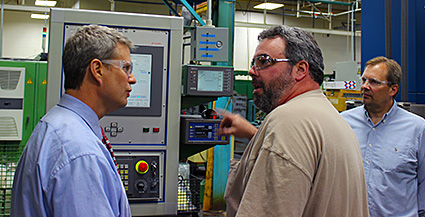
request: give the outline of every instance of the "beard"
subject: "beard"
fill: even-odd
[[[285,91],[288,91],[288,88],[290,88],[294,82],[290,76],[291,72],[290,70],[286,72],[282,72],[281,76],[275,79],[271,80],[271,82],[266,85],[262,80],[253,79],[253,83],[260,85],[263,89],[263,94],[255,94],[254,99],[254,105],[260,110],[268,114],[269,113],[280,104],[281,98]]]

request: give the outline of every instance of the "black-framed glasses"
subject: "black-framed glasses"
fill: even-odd
[[[133,69],[133,62],[129,61],[121,60],[101,60],[102,63],[107,64],[113,65],[113,66],[121,69],[129,76],[131,76]]]
[[[382,81],[375,78],[371,78],[361,77],[360,80],[361,85],[364,85],[367,80],[369,85],[374,87],[381,86],[385,84],[391,86],[392,84],[392,82],[386,81]]]
[[[292,60],[288,59],[275,59],[266,54],[262,54],[252,59],[251,65],[251,69],[253,66],[255,70],[259,70],[264,69],[275,64],[277,62],[288,62]]]

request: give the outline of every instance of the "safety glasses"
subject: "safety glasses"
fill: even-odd
[[[367,80],[369,85],[374,87],[381,86],[385,84],[391,86],[392,84],[392,82],[386,81],[382,81],[375,78],[371,78],[361,77],[360,80],[361,85],[364,85]]]
[[[129,76],[132,74],[133,68],[133,62],[129,61],[121,60],[102,60],[101,62],[105,64],[109,64],[121,69]]]
[[[288,62],[292,60],[288,59],[275,59],[266,54],[262,54],[252,59],[251,65],[251,69],[253,66],[255,70],[259,70],[264,69],[273,65],[277,62]]]

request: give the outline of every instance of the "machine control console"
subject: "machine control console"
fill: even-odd
[[[154,154],[153,155],[135,156],[116,156],[117,161],[119,168],[119,172],[126,191],[127,192],[127,196],[130,201],[157,201],[161,199],[161,191],[159,182],[162,180],[163,176],[159,170],[160,162],[161,162],[160,157]]]
[[[186,144],[213,144],[211,145],[228,144],[229,142],[229,137],[222,135],[218,135],[218,129],[220,125],[221,119],[204,119],[199,116],[193,115],[182,115],[181,118],[181,129],[180,127],[181,133],[180,137],[181,139],[181,143]]]

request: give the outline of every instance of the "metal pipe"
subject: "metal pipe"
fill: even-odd
[[[264,21],[264,24],[268,24],[266,23],[267,11],[265,6],[263,12],[264,16],[264,20],[263,18]],[[267,0],[264,0],[265,5],[267,5]]]
[[[401,3],[401,66],[403,70],[401,82],[401,101],[404,102],[408,102],[408,0],[402,0]]]
[[[297,1],[297,10],[296,17],[299,18],[300,16],[300,1]]]
[[[2,55],[2,40],[3,42],[2,38],[3,32],[4,14],[4,0],[1,0],[1,23],[0,38],[0,58],[4,57]]]
[[[332,5],[330,4],[328,4],[328,14],[332,14]],[[332,16],[329,16],[329,29],[332,29]]]
[[[207,0],[207,24],[210,20],[212,24],[212,0]]]
[[[385,0],[385,43],[386,51],[385,49],[386,57],[392,59],[392,20],[391,13],[392,9],[391,4],[391,0]]]
[[[316,0],[300,0],[303,1],[314,3],[323,3],[330,4],[343,5],[350,6],[351,4],[352,3],[342,2],[332,1]]]
[[[343,12],[332,15],[333,16],[338,16],[346,14],[352,13],[353,11],[349,10],[344,12]],[[361,8],[357,8],[359,9],[354,9],[354,12],[356,12],[361,11]]]
[[[355,50],[354,45],[355,47],[354,37],[355,39],[354,35],[355,31],[354,16],[354,12],[352,12],[351,15],[351,34],[352,32],[351,37],[351,49],[352,57],[352,61],[355,61],[356,59],[355,54]],[[354,4],[350,7],[352,7],[353,10]]]

